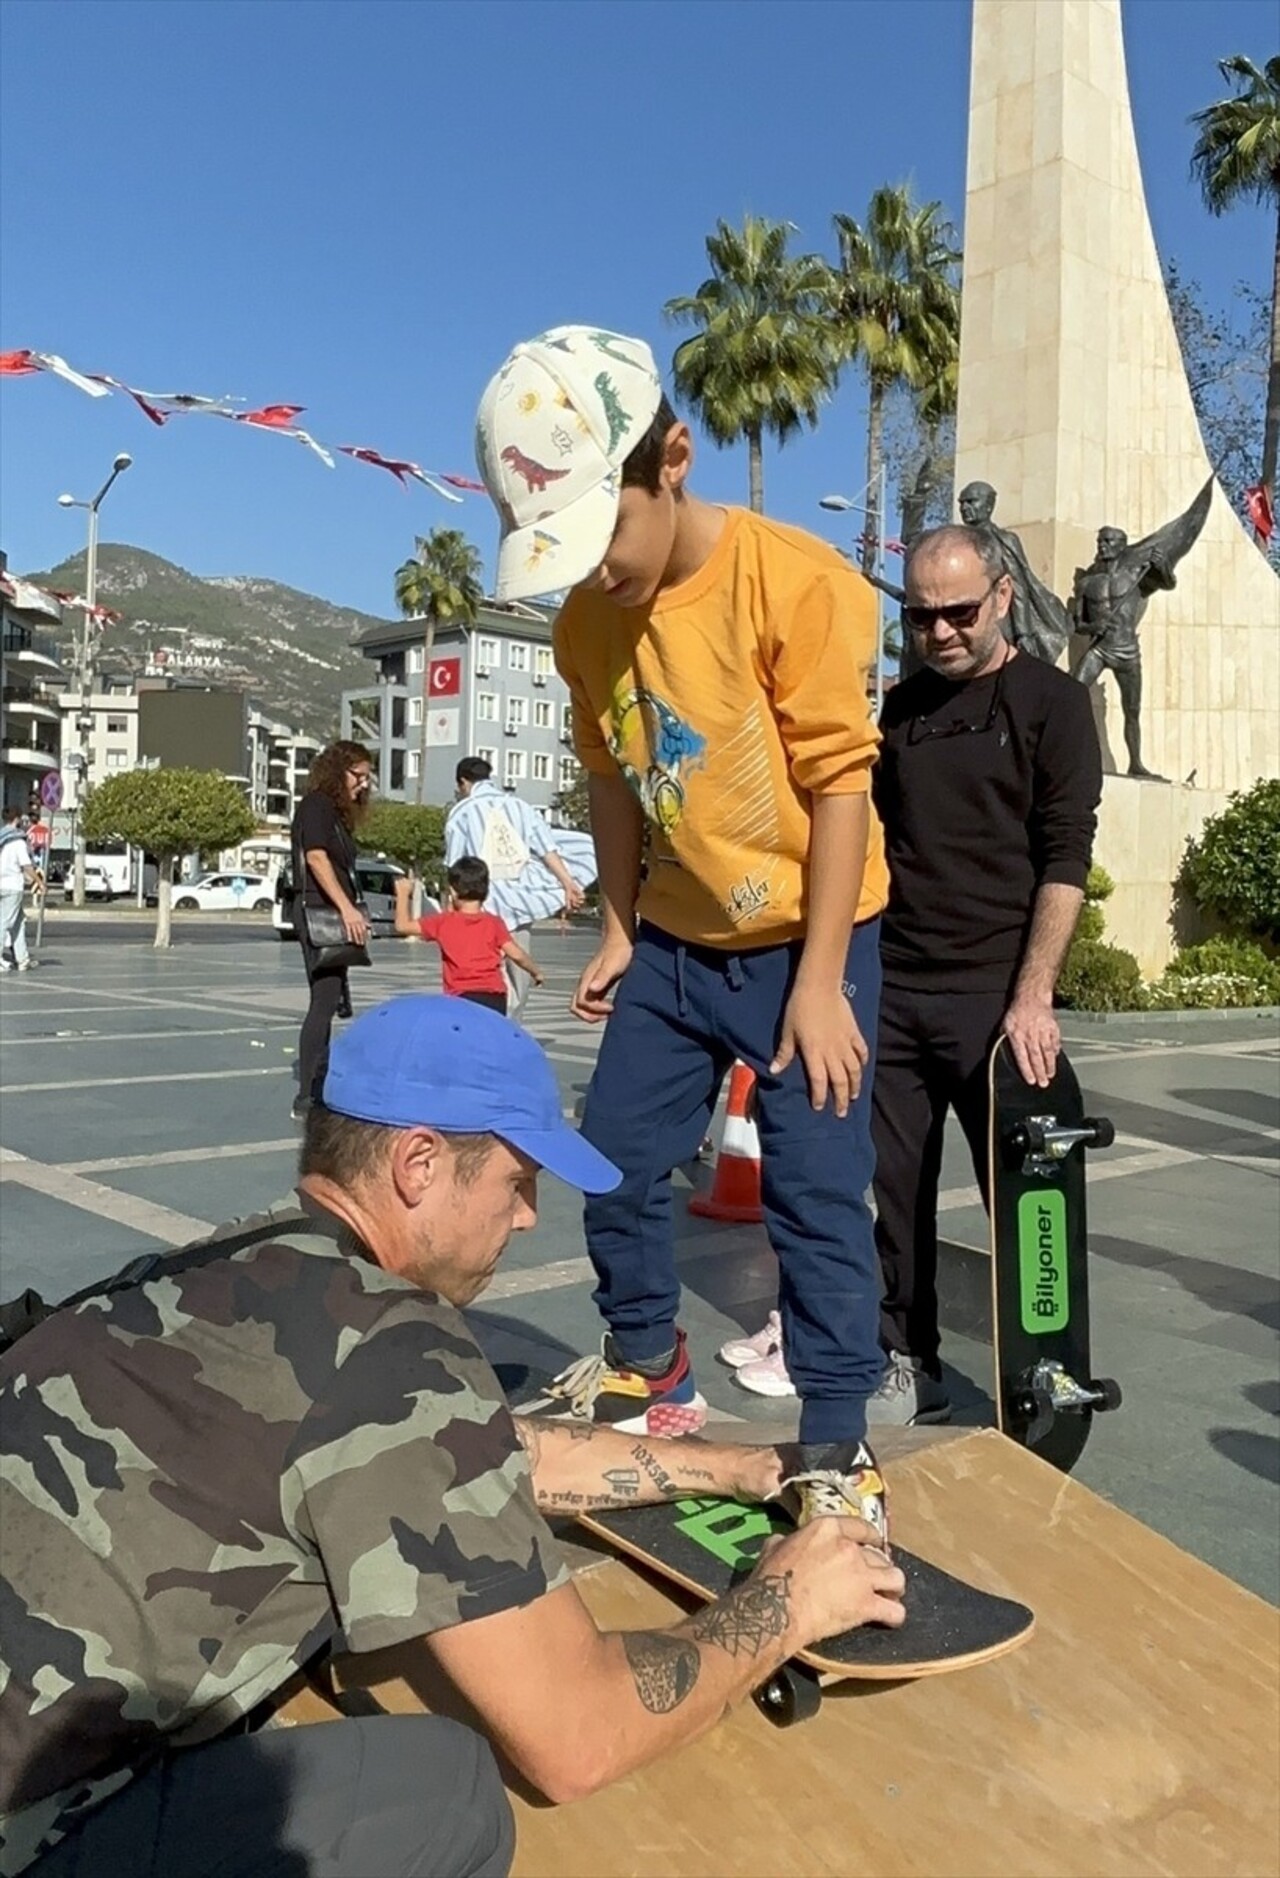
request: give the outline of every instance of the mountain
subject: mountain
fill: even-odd
[[[375,667],[351,648],[352,636],[387,622],[268,580],[238,575],[201,578],[150,552],[125,545],[101,545],[98,554],[97,601],[120,612],[121,620],[109,622],[97,644],[98,669],[139,675],[149,670],[205,679],[211,684],[246,689],[265,712],[324,739],[338,733],[340,691],[372,680]],[[48,571],[24,576],[42,587],[81,594],[85,587],[85,556],[81,552]],[[80,617],[68,608],[61,628],[52,634],[69,652]]]

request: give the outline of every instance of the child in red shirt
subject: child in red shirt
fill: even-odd
[[[544,980],[532,957],[515,942],[502,919],[483,910],[491,886],[487,864],[475,856],[462,856],[447,872],[452,904],[450,910],[414,921],[408,907],[413,884],[406,878],[397,879],[395,929],[400,936],[419,936],[438,945],[442,954],[443,992],[478,1003],[505,1015],[507,1010],[507,986],[501,965],[504,958],[530,975],[537,986]]]

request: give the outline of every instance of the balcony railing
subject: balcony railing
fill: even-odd
[[[11,628],[4,633],[2,644],[5,662],[38,667],[43,671],[58,673],[63,670],[63,658],[57,643],[41,635],[28,633]]]
[[[60,719],[61,713],[53,701],[44,695],[35,684],[28,682],[6,684],[0,688],[0,703],[6,708],[23,708],[36,711],[56,721]]]

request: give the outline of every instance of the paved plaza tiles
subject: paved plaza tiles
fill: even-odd
[[[1078,1471],[1084,1483],[1256,1591],[1280,1603],[1280,1184],[1280,1042],[1275,1015],[1233,1014],[1066,1021],[1088,1106],[1115,1120],[1117,1146],[1092,1164],[1091,1201],[1096,1369],[1123,1382],[1125,1407],[1099,1423]],[[306,996],[297,951],[251,917],[176,917],[173,950],[153,952],[149,924],[132,915],[52,913],[38,972],[0,979],[0,1294],[32,1285],[55,1298],[114,1269],[135,1252],[185,1240],[284,1195],[291,1182],[299,1132],[291,1122],[296,1036]],[[576,1196],[545,1178],[537,1229],[513,1242],[494,1284],[468,1315],[514,1398],[599,1339]],[[719,1417],[776,1420],[780,1404],[746,1396],[714,1361],[714,1348],[741,1325],[755,1330],[773,1299],[774,1267],[762,1230],[695,1221],[677,1201],[678,1251],[699,1381]],[[946,1259],[944,1359],[959,1422],[990,1422],[990,1358],[982,1323],[984,1219],[961,1140],[948,1139],[941,1227],[957,1250]],[[579,1109],[599,1038],[567,1013],[571,984],[593,945],[590,931],[546,928],[534,942],[548,981],[531,995],[526,1022],[553,1058],[568,1114]],[[352,975],[357,1007],[438,982],[427,948],[390,941],[375,945],[373,970]],[[681,1187],[709,1177],[694,1166],[677,1177]]]

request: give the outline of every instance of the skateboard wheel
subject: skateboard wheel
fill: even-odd
[[[1102,1378],[1095,1381],[1092,1385],[1101,1398],[1097,1405],[1097,1412],[1104,1412],[1116,1410],[1122,1405],[1123,1397],[1120,1385],[1113,1379]]]
[[[1055,1405],[1051,1394],[1043,1387],[1035,1387],[1030,1393],[1031,1416],[1026,1433],[1026,1441],[1029,1446],[1035,1446],[1053,1426],[1055,1418]]]
[[[1085,1117],[1082,1126],[1091,1131],[1092,1138],[1085,1144],[1091,1148],[1104,1149],[1110,1148],[1114,1144],[1115,1136],[1114,1124],[1106,1117],[1095,1118]]]
[[[821,1687],[815,1675],[796,1665],[784,1665],[754,1692],[754,1700],[762,1712],[776,1727],[787,1727],[816,1716],[821,1704]]]

